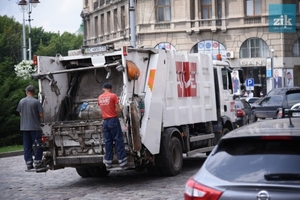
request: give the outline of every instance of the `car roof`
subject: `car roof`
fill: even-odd
[[[293,90],[300,90],[300,87],[296,86],[291,86],[293,87],[285,87],[279,88],[275,88],[269,91],[266,96],[272,95],[276,95],[283,94],[288,91]]]
[[[282,118],[284,119],[264,120],[255,122],[257,123],[250,124],[246,126],[243,126],[230,132],[222,137],[221,140],[226,139],[235,138],[246,137],[263,136],[267,136],[271,135],[276,136],[286,135],[293,136],[300,136],[300,118],[291,118],[291,121],[294,127],[290,127],[290,123],[289,118]]]

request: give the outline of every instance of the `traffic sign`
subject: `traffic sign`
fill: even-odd
[[[246,80],[246,90],[254,90],[254,78],[249,78],[247,79]]]

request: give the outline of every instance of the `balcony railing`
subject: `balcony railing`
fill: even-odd
[[[244,24],[258,24],[262,22],[261,18],[263,17],[259,16],[256,16],[254,17],[248,17],[244,18]]]

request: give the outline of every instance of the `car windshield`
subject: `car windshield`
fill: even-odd
[[[219,145],[215,153],[211,155],[207,161],[206,167],[209,172],[218,177],[226,181],[247,182],[267,182],[265,176],[272,174],[283,174],[287,173],[292,174],[300,174],[300,144],[299,146],[300,138],[298,137],[293,137],[288,140],[264,139],[261,137],[246,137],[248,138],[230,139],[223,140]]]

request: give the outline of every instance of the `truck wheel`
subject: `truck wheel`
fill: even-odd
[[[106,177],[110,172],[111,171],[107,171],[105,166],[101,166],[103,167],[89,167],[88,170],[87,170],[90,175],[90,176],[95,177]]]
[[[76,170],[77,174],[83,178],[87,178],[92,176],[90,175],[87,168],[80,167],[76,167]]]
[[[231,131],[227,128],[224,128],[222,132],[223,134],[223,136],[227,134],[227,133]]]
[[[182,151],[182,146],[178,138],[174,137],[172,137],[170,141],[164,141],[163,139],[162,143],[161,154],[162,154],[164,159],[163,162],[163,166],[161,169],[164,175],[169,176],[174,176],[180,173],[182,169],[183,158]]]

